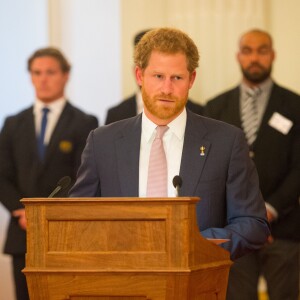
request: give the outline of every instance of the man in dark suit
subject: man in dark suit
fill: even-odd
[[[129,97],[121,101],[121,103],[117,105],[112,107],[108,109],[105,123],[106,125],[114,122],[135,116],[143,111],[143,102],[139,86],[137,92]],[[202,115],[203,111],[203,106],[192,101],[188,100],[186,105],[188,109],[197,114]],[[139,32],[135,35],[133,43],[134,47],[137,45],[140,40],[149,30],[144,30]]]
[[[35,91],[36,99],[34,105],[13,116],[6,119],[0,135],[0,179],[1,201],[11,214],[4,251],[6,253],[12,255],[13,267],[17,299],[29,299],[25,277],[21,272],[25,265],[26,241],[26,218],[24,208],[20,200],[25,197],[47,197],[56,186],[59,179],[65,176],[70,176],[74,181],[80,161],[81,154],[89,132],[99,126],[96,117],[88,115],[71,105],[64,96],[64,89],[69,77],[70,65],[60,51],[54,48],[44,48],[36,51],[28,60],[28,68]],[[41,111],[44,107],[47,112],[47,123],[42,124],[43,115]],[[38,142],[43,131],[45,133],[41,143]]]
[[[265,242],[269,234],[265,208],[259,189],[256,170],[248,155],[247,147],[242,130],[230,125],[194,114],[185,108],[189,90],[193,85],[199,58],[198,49],[192,40],[184,33],[178,30],[169,28],[158,28],[145,34],[135,49],[136,79],[141,88],[144,104],[144,112],[132,118],[120,121],[98,128],[90,133],[83,155],[76,182],[70,192],[70,197],[152,197],[153,195],[175,197],[176,191],[172,184],[173,177],[179,174],[183,181],[179,194],[181,196],[200,196],[201,200],[197,207],[198,226],[204,237],[227,239],[229,240],[221,246],[230,251],[232,260],[250,251],[260,248]],[[167,130],[163,137],[156,136],[162,130]],[[153,159],[153,153],[159,150],[160,155]],[[152,146],[158,142],[160,146],[154,149]],[[156,177],[151,176],[157,170]],[[157,194],[157,190],[164,191]]]
[[[243,120],[245,115],[244,108],[248,98],[248,92],[255,89],[259,91],[256,101],[256,118],[251,124],[258,122],[255,131],[255,141],[249,144],[250,154],[258,170],[260,186],[266,205],[268,218],[271,225],[271,236],[268,243],[261,249],[236,261],[231,269],[228,290],[228,299],[257,299],[257,286],[259,275],[263,274],[267,281],[268,291],[270,300],[279,299],[298,299],[299,291],[299,256],[300,222],[299,204],[300,182],[300,96],[276,84],[270,77],[273,61],[275,56],[272,44],[272,38],[268,33],[260,30],[252,30],[241,36],[237,58],[244,78],[239,86],[220,95],[208,102],[205,111],[206,115],[244,129],[247,136],[247,124]]]

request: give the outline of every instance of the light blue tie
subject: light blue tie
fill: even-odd
[[[40,160],[43,161],[45,156],[46,146],[44,142],[46,129],[47,125],[47,116],[50,110],[46,107],[45,106],[42,110],[42,119],[41,124],[40,133],[38,137],[38,152]]]

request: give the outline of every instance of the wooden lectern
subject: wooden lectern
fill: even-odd
[[[216,300],[225,299],[229,268],[231,264],[228,252],[200,235],[196,222],[195,206],[199,198],[180,197],[159,199],[155,198],[31,198],[23,199],[28,223],[26,265],[24,271],[27,281],[31,300],[160,300],[164,299],[173,300]]]

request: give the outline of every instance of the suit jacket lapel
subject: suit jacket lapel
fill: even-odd
[[[26,142],[23,144],[27,146],[24,148],[30,151],[30,157],[38,157],[37,146],[37,140],[35,128],[33,112],[33,107],[31,107],[27,112],[24,119],[23,124],[23,129],[24,127],[22,138],[23,142]]]
[[[37,142],[36,132],[35,128],[33,111],[33,107],[30,107],[26,112],[22,121],[23,125],[22,130],[22,135],[21,133],[19,141],[22,146],[24,157],[28,157],[31,162],[31,176],[28,180],[28,184],[32,185],[31,190],[36,190],[36,176],[38,176],[39,172],[42,167],[38,157]]]
[[[184,142],[181,162],[180,173],[183,183],[179,193],[181,197],[182,196],[194,196],[196,188],[200,179],[205,162],[211,145],[209,141],[204,139],[206,133],[206,129],[203,123],[201,124],[198,119],[195,123],[196,118],[202,118],[197,116],[192,113],[188,112],[187,122],[186,126]],[[199,148],[204,147],[202,150]]]
[[[263,134],[268,127],[269,127],[268,123],[274,112],[279,110],[281,100],[279,94],[278,89],[280,88],[275,84],[274,84],[270,95],[270,99],[272,99],[272,101],[268,100],[268,101],[265,112],[264,112],[262,120],[260,125],[258,131],[257,137],[254,143],[254,148],[256,143],[256,142],[262,138]]]
[[[70,124],[71,110],[72,106],[67,102],[60,116],[52,134],[51,137],[49,144],[46,150],[45,160],[44,163],[44,167],[50,161],[53,156],[54,158],[55,151],[57,151],[60,142],[62,138],[62,134],[68,126]]]
[[[237,87],[230,91],[224,95],[221,96],[219,100],[221,100],[218,105],[217,103],[216,111],[212,111],[214,117],[214,113],[217,119],[218,119],[241,128],[240,107],[240,88],[238,85]]]
[[[229,102],[228,108],[229,120],[231,120],[229,123],[238,127],[241,128],[240,108],[240,90],[239,86],[232,91],[232,95],[230,97],[232,102]]]
[[[135,118],[130,120],[128,126],[125,126],[120,137],[117,138],[115,142],[115,147],[117,155],[118,172],[119,180],[121,186],[121,190],[122,194],[127,196],[136,197],[139,195],[139,162],[140,150],[141,128],[141,115],[139,115]]]

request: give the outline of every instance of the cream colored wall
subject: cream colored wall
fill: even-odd
[[[136,84],[134,79],[133,66],[133,39],[136,33],[142,30],[165,25],[162,20],[165,19],[164,1],[158,0],[147,1],[131,0],[120,0],[121,6],[121,49],[122,47],[121,56],[122,67],[121,74],[121,79],[122,93],[123,97],[126,97],[133,93],[136,89]]]
[[[0,26],[1,56],[1,68],[0,72],[1,84],[0,119],[0,125],[2,128],[4,118],[17,112],[30,105],[34,96],[30,83],[26,66],[27,59],[32,52],[37,48],[47,44],[47,0],[13,1],[0,0]],[[0,203],[0,300],[15,300],[15,291],[13,281],[13,274],[11,266],[11,256],[2,253],[4,246],[8,224],[10,216],[6,208]]]
[[[194,86],[190,93],[191,97],[197,102],[204,104],[208,99],[238,83],[240,79],[240,71],[235,58],[238,38],[244,31],[255,27],[267,30],[273,35],[278,56],[274,66],[274,77],[277,82],[296,91],[300,91],[299,76],[295,73],[300,71],[300,60],[297,55],[300,54],[300,41],[297,37],[300,27],[300,21],[297,14],[300,10],[300,2],[296,0],[288,0],[284,1],[278,0],[252,0],[234,1],[230,0],[216,1],[184,0],[160,1],[121,0],[122,70],[122,93],[124,97],[135,92],[136,86],[132,70],[133,64],[133,48],[132,41],[135,34],[142,29],[163,26],[174,26],[186,31],[195,41],[200,50],[201,58],[196,81]]]
[[[300,28],[300,18],[299,14],[300,10],[300,0],[272,0],[272,3],[270,15],[270,27],[274,40],[275,47],[277,55],[273,74],[276,81],[281,84],[299,93],[300,93],[300,40],[299,36]]]
[[[91,0],[87,1],[81,0],[49,0],[49,41],[51,45],[61,48],[72,64],[71,77],[66,90],[66,95],[74,105],[89,113],[96,115],[98,117],[100,125],[104,124],[107,109],[118,102],[121,96],[120,84],[121,80],[120,75],[121,58],[120,49],[120,15],[119,0]]]

